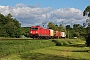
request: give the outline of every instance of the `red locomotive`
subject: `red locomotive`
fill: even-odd
[[[39,26],[31,26],[30,34],[31,38],[49,38],[50,34],[50,30],[49,29],[43,28]]]
[[[49,38],[61,38],[62,37],[62,33],[62,32],[58,31],[53,31],[55,30],[45,28],[38,26],[31,26],[30,33],[30,37],[33,38],[48,39]],[[65,37],[65,32],[63,32],[63,35],[64,33],[63,37]]]

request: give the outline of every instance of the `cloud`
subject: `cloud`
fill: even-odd
[[[13,16],[14,17],[20,22],[22,26],[26,26],[37,25],[42,25],[43,22],[47,23],[50,22],[55,22],[53,23],[58,24],[62,23],[62,21],[67,24],[72,24],[70,23],[72,19],[73,20],[73,24],[76,23],[80,23],[81,24],[85,22],[85,17],[84,19],[83,14],[81,10],[74,8],[62,8],[53,10],[51,7],[41,8],[40,9],[39,4],[33,6],[29,6],[28,4],[28,6],[24,4],[20,3],[21,4],[16,4],[16,6],[15,7],[11,6],[0,6],[0,13],[5,14],[3,15],[8,15],[6,14],[11,13]]]

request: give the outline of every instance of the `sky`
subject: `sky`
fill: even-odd
[[[83,17],[83,12],[85,8],[89,5],[90,5],[90,0],[0,0],[0,13],[4,14],[2,15],[8,15],[6,14],[11,13],[13,17],[17,19],[21,24],[22,27],[26,27],[29,26],[27,27],[34,25],[42,25],[42,23],[46,23],[47,26],[48,22],[52,22],[58,25],[60,25],[62,22],[68,25],[72,23],[73,24],[83,24],[85,22],[86,18],[87,17]]]

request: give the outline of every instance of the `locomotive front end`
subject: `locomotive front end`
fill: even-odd
[[[30,30],[30,37],[33,38],[37,38],[38,36],[38,27],[32,26]]]

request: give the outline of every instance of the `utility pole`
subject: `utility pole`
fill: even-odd
[[[73,20],[71,20],[71,26],[73,29]]]
[[[68,40],[69,38],[69,29],[68,31]]]
[[[65,36],[66,34],[66,22],[65,24]],[[66,36],[65,37],[66,39]]]

